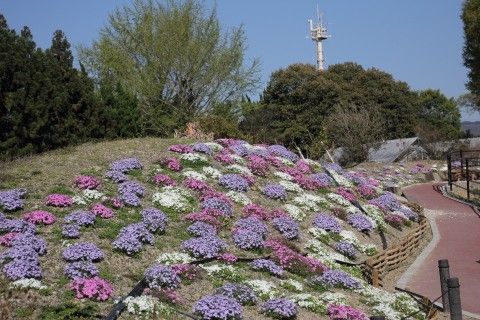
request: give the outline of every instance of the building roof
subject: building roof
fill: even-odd
[[[410,149],[418,142],[418,137],[412,137],[414,138],[409,138],[389,140],[383,142],[377,147],[370,147],[369,152],[368,161],[375,162],[386,163],[393,162],[397,161],[401,159],[403,155],[407,154]],[[335,161],[339,160],[343,154],[344,150],[343,148],[337,148],[330,152]]]

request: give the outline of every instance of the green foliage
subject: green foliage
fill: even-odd
[[[107,138],[132,138],[142,136],[142,125],[140,115],[140,110],[138,104],[138,100],[130,93],[119,84],[113,86],[106,83],[101,83],[99,92],[105,108],[107,127],[105,134]]]
[[[319,72],[313,65],[295,64],[273,73],[258,105],[247,106],[244,111],[245,118],[240,127],[258,141],[283,143],[290,147],[299,147],[311,157],[318,157],[332,142],[325,128],[325,122],[337,105],[354,105],[360,109],[369,111],[376,110],[386,119],[385,126],[388,138],[408,137],[414,133],[415,119],[415,94],[406,83],[394,80],[391,75],[376,69],[365,69],[356,63],[344,63],[331,66],[325,72]]]
[[[102,110],[99,106],[94,91],[93,83],[84,72],[76,70],[73,66],[73,57],[70,50],[70,46],[62,31],[56,31],[53,37],[51,47],[44,51],[37,48],[29,29],[25,26],[18,35],[13,29],[9,29],[4,17],[0,15],[0,158],[8,158],[43,151],[84,141],[88,138],[97,138],[103,136],[104,128],[101,120]]]
[[[365,159],[368,148],[360,146],[383,138],[390,139],[410,137],[415,135],[417,125],[436,123],[441,125],[446,124],[448,128],[444,129],[449,137],[454,137],[459,128],[456,116],[456,107],[439,93],[435,96],[437,103],[428,104],[425,95],[414,92],[405,82],[397,81],[390,74],[374,68],[365,69],[359,64],[349,62],[330,66],[326,71],[320,72],[312,65],[304,64],[294,64],[273,73],[259,103],[245,103],[243,109],[243,116],[240,126],[243,133],[251,137],[255,142],[282,143],[293,149],[299,149],[312,159],[322,155],[326,148],[346,146],[354,156],[344,162],[356,162]],[[355,145],[360,145],[359,150],[350,150]],[[426,117],[419,117],[419,109]]]
[[[224,138],[242,138],[243,136],[242,132],[239,130],[237,121],[229,119],[219,115],[212,114],[208,114],[198,118],[197,121],[199,124],[201,131],[208,134],[213,134],[213,139]]]
[[[464,25],[464,37],[465,41],[463,51],[464,64],[468,71],[468,81],[466,85],[472,95],[472,100],[474,105],[477,109],[480,108],[480,36],[479,38],[480,30],[480,0],[466,0],[463,4],[462,13],[461,17]]]
[[[436,137],[433,137],[426,142],[442,141],[456,139],[460,136],[460,120],[461,116],[456,103],[453,99],[449,99],[438,90],[427,89],[418,93],[418,114],[420,121],[419,126],[424,128],[428,131],[435,131]]]
[[[40,319],[45,320],[51,320],[62,319],[66,320],[87,319],[96,318],[98,315],[98,308],[95,304],[91,303],[84,303],[80,304],[72,303],[66,303],[53,307],[44,307],[40,316]]]
[[[330,140],[335,142],[336,146],[343,147],[340,162],[343,165],[349,165],[359,163],[365,161],[368,157],[369,149],[373,146],[385,136],[385,124],[383,119],[377,110],[368,110],[364,108],[360,108],[355,106],[347,106],[337,105],[334,109],[333,113],[326,119],[326,125]]]
[[[75,194],[71,188],[63,185],[56,185],[56,186],[49,189],[49,193],[58,193],[62,194],[71,195],[71,196],[75,195]]]
[[[118,83],[138,98],[143,134],[166,135],[200,115],[212,109],[217,104],[241,99],[242,95],[254,89],[257,83],[257,60],[247,67],[244,62],[244,55],[246,44],[243,28],[234,28],[229,31],[222,31],[215,9],[207,13],[202,3],[196,0],[185,0],[179,1],[169,0],[162,2],[143,0],[135,0],[132,5],[120,8],[110,15],[109,22],[103,29],[98,40],[93,42],[91,48],[81,48],[79,54],[82,61],[99,81],[105,83]]]

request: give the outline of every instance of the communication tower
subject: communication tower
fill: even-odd
[[[323,41],[331,37],[327,32],[327,30],[323,23],[323,18],[320,14],[319,10],[317,5],[317,22],[315,23],[310,18],[308,21],[310,29],[310,38],[314,41],[316,45],[316,49],[317,65],[318,70],[324,70],[324,62]]]

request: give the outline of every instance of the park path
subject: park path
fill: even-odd
[[[425,209],[425,214],[430,220],[434,234],[433,240],[406,272],[398,282],[398,286],[405,288],[428,297],[432,300],[441,295],[438,270],[438,259],[449,259],[450,275],[459,278],[460,286],[462,309],[480,318],[480,263],[475,262],[480,259],[480,217],[468,206],[445,197],[434,190],[432,184],[419,184],[404,189],[404,195],[411,201],[422,205]]]

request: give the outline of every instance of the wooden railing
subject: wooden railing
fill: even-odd
[[[402,241],[366,260],[363,266],[363,271],[365,276],[375,287],[383,287],[383,276],[388,272],[397,268],[406,260],[411,256],[412,252],[418,248],[421,241],[430,230],[428,220],[422,216],[418,226],[411,231]]]
[[[362,267],[364,275],[371,284],[376,287],[383,287],[383,278],[388,272],[396,269],[411,256],[414,251],[418,249],[421,241],[430,231],[430,225],[424,216],[420,216],[419,225],[412,230],[402,241],[368,259],[363,263]],[[436,319],[437,315],[437,312],[432,303],[428,298],[419,296],[424,307],[428,319]]]

